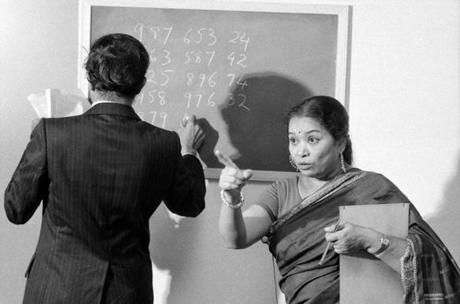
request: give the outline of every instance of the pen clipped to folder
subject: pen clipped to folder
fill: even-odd
[[[321,265],[323,264],[328,251],[329,251],[332,245],[332,243],[330,242],[328,242],[324,252],[323,253],[319,262],[319,265]],[[337,222],[336,222],[334,227],[333,232],[335,232],[339,229],[341,222],[340,217]]]

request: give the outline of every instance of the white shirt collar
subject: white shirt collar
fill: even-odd
[[[125,103],[116,101],[104,100],[98,100],[100,101],[93,102],[91,106],[92,107],[93,107],[98,104],[105,103],[109,103],[120,104],[130,106],[132,105]]]

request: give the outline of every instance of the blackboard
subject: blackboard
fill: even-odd
[[[135,109],[144,120],[167,129],[176,130],[185,115],[195,114],[208,136],[200,155],[205,166],[207,177],[216,177],[220,167],[213,153],[216,148],[230,155],[238,166],[255,170],[255,180],[271,180],[294,173],[288,159],[287,126],[284,117],[289,108],[311,95],[331,95],[344,102],[346,97],[348,27],[349,9],[345,6],[322,6],[264,3],[218,3],[198,1],[140,1],[97,1],[85,0],[80,2],[80,55],[82,64],[92,41],[105,34],[119,32],[130,34],[142,41],[151,56],[151,62],[147,77],[147,84],[136,100]],[[88,90],[83,70],[79,77],[81,89]]]

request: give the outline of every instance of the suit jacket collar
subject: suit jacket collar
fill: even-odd
[[[108,115],[116,115],[129,117],[137,120],[141,120],[132,107],[132,106],[114,103],[100,103],[95,105],[85,112],[84,115],[99,115],[103,114]]]

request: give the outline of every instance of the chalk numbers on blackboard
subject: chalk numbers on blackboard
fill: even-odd
[[[146,74],[147,84],[144,90],[136,97],[136,101],[144,110],[147,105],[154,106],[157,110],[168,105],[168,87],[171,94],[175,94],[178,79],[184,79],[184,89],[183,98],[186,109],[205,107],[214,107],[224,100],[215,100],[221,90],[233,90],[237,87],[241,89],[236,93],[230,93],[225,101],[227,106],[235,106],[245,111],[250,111],[247,102],[247,97],[242,91],[249,84],[241,78],[248,65],[248,59],[247,52],[251,42],[250,35],[246,32],[236,30],[218,34],[213,27],[191,28],[179,31],[172,26],[148,25],[141,23],[137,23],[134,27],[134,34],[146,47],[150,56],[150,67]],[[166,110],[160,111],[147,111],[137,112],[141,118],[146,121],[164,128],[168,117]],[[176,70],[181,71],[181,75],[175,74]],[[178,52],[181,48],[186,50]]]
[[[228,42],[236,45],[237,44],[242,44],[243,48],[243,52],[233,52],[233,51],[227,56],[227,60],[229,61],[230,66],[236,65],[240,67],[245,68],[247,67],[246,62],[247,58],[246,53],[250,40],[249,36],[244,32],[234,31],[233,30],[231,40],[230,38]]]
[[[141,23],[139,23],[135,25],[134,31],[137,35],[137,37],[141,42],[145,42],[145,40],[149,40],[152,39],[155,41],[162,43],[164,45],[166,45],[172,32],[173,28],[173,27],[148,26],[145,25]]]
[[[238,31],[233,31],[230,38],[228,42],[236,47],[236,50],[229,53],[226,58],[230,67],[240,69],[245,69],[247,66],[247,60],[248,58],[246,53],[250,42],[250,37],[246,32]],[[242,93],[231,93],[228,97],[228,101],[226,106],[236,106],[242,110],[251,111],[247,104],[247,96]],[[240,74],[232,73],[227,73],[226,75],[228,82],[228,87],[239,87],[241,92],[245,89],[248,85],[246,81],[242,79],[242,76],[237,76]]]
[[[214,28],[201,28],[197,30],[191,29],[189,29],[185,34],[183,40],[185,44],[205,44],[208,46],[213,46],[217,43],[217,39]]]

